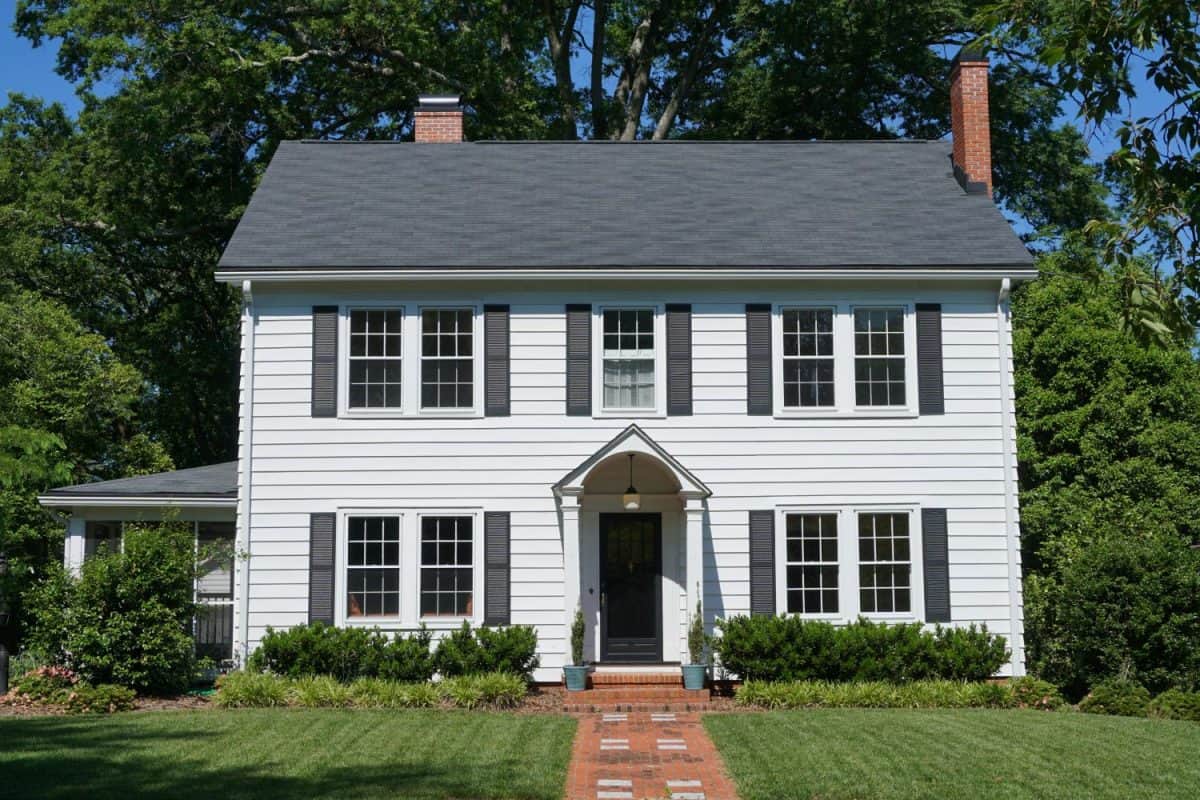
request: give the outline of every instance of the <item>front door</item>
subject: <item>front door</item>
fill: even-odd
[[[662,569],[661,514],[616,513],[600,515],[601,614],[601,660],[612,662],[658,662],[662,660]]]

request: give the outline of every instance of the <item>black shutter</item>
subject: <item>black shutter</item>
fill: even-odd
[[[508,305],[485,305],[484,310],[485,348],[485,416],[510,416],[510,310]]]
[[[312,311],[313,328],[312,339],[312,366],[311,417],[335,417],[337,413],[337,340],[338,310],[336,306],[313,306]]]
[[[916,311],[918,384],[919,414],[944,414],[944,396],[941,309],[941,304],[916,304]]]
[[[334,547],[335,515],[331,513],[315,513],[310,515],[309,607],[308,614],[309,622],[324,622],[331,625],[334,623]]]
[[[693,412],[692,399],[692,351],[691,306],[687,304],[667,304],[666,309],[667,398],[667,415],[691,416]]]
[[[749,511],[750,584],[750,612],[752,616],[776,615],[775,571],[775,511]]]
[[[510,514],[506,512],[486,512],[484,516],[485,542],[485,625],[509,625],[511,617],[510,584]]]
[[[748,415],[771,415],[773,411],[772,388],[771,307],[767,304],[746,304],[747,355],[747,367]]]
[[[592,399],[591,376],[591,329],[592,323],[591,306],[586,304],[571,304],[566,306],[566,415],[571,416],[590,416]]]
[[[951,622],[951,612],[948,569],[948,529],[946,509],[922,509],[922,531],[924,562],[925,604],[925,618],[927,622]]]

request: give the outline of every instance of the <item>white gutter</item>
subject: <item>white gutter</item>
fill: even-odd
[[[250,540],[253,439],[253,417],[255,338],[256,323],[251,280],[244,280],[242,284],[243,303],[242,326],[242,345],[244,353],[244,388],[240,410],[243,442],[240,454],[239,505],[235,556],[240,567],[238,575],[238,594],[241,642],[236,643],[240,650],[233,655],[243,667],[249,654],[249,596]]]
[[[599,279],[649,280],[703,280],[726,281],[797,279],[822,280],[906,280],[927,278],[960,280],[1031,279],[1038,275],[1034,267],[997,266],[974,269],[919,268],[752,268],[740,269],[728,268],[648,267],[626,268],[491,268],[310,268],[233,268],[216,271],[216,280],[224,282],[280,282],[369,281],[394,279],[417,280],[517,280],[531,278],[576,281],[593,281]]]
[[[191,508],[231,508],[237,505],[237,498],[182,496],[156,496],[150,495],[132,496],[110,495],[42,495],[37,497],[38,502],[44,507],[119,507],[142,508],[168,507]]]
[[[999,339],[999,354],[1004,482],[1004,507],[1006,531],[1010,612],[1010,641],[1012,674],[1015,678],[1025,673],[1023,629],[1020,566],[1018,562],[1019,544],[1019,529],[1016,516],[1017,503],[1014,410],[1012,397],[1011,350],[1009,323],[1011,280],[1005,277],[1001,282],[997,300],[997,328]]]

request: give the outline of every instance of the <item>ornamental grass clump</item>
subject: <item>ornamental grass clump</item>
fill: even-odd
[[[215,701],[218,706],[229,708],[257,708],[286,706],[289,701],[289,690],[293,681],[278,676],[248,671],[237,671],[222,676],[217,680]]]
[[[354,697],[350,687],[329,676],[309,676],[292,680],[288,690],[288,704],[309,708],[323,707],[327,708],[346,707],[351,706]]]
[[[901,684],[878,681],[846,682],[812,681],[768,682],[751,680],[746,682],[736,690],[735,701],[743,706],[773,709],[834,708],[928,709],[937,708],[1010,708],[1016,705],[1012,690],[1007,684],[971,683],[952,681],[920,681]]]
[[[329,676],[309,676],[297,678],[245,671],[231,673],[218,680],[216,702],[222,708],[272,707],[325,708],[402,709],[450,707],[469,709],[482,708],[510,708],[518,705],[527,692],[527,684],[522,677],[504,673],[462,676],[436,682],[404,683],[376,678],[361,678],[347,685]]]

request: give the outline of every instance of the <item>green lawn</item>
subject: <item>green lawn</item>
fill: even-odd
[[[565,716],[429,711],[263,710],[208,712],[160,712],[93,718],[0,719],[0,798],[86,798],[202,800],[242,798],[527,798],[558,800],[562,794],[576,721]]]
[[[708,715],[703,722],[722,754],[744,800],[899,800],[903,799],[974,800],[1042,798],[1104,800],[1200,798],[1200,725],[1194,723],[1024,711],[809,710],[758,714]]]

